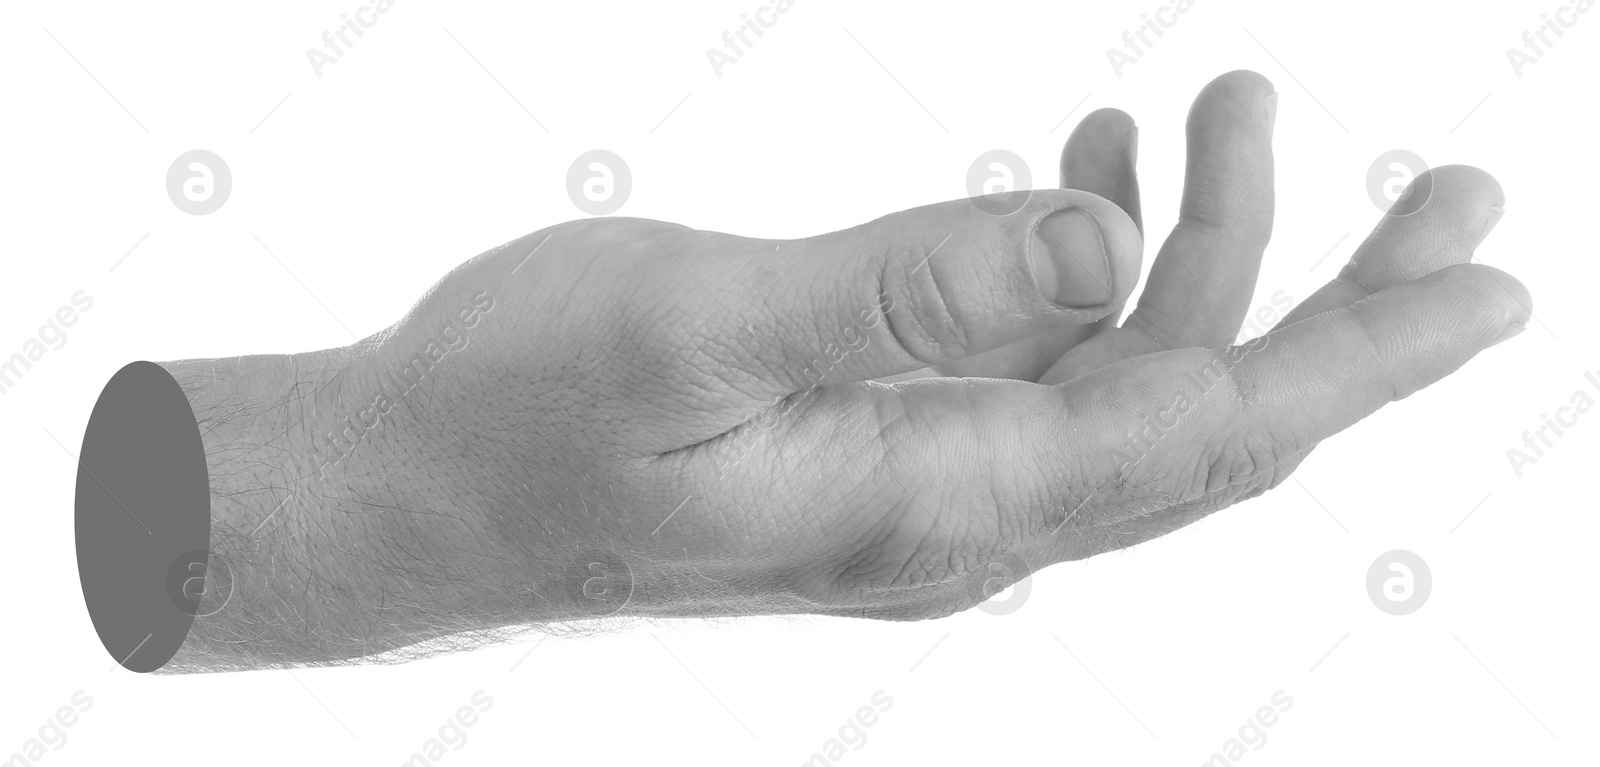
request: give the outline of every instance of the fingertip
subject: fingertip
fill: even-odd
[[[1408,218],[1425,211],[1443,225],[1453,227],[1468,236],[1464,239],[1474,247],[1488,234],[1503,212],[1505,201],[1503,189],[1492,175],[1476,167],[1464,165],[1449,165],[1428,169],[1417,175],[1387,212],[1386,218]]]
[[[1413,280],[1452,266],[1469,263],[1476,249],[1497,224],[1504,211],[1504,193],[1497,181],[1488,173],[1472,166],[1451,165],[1438,167],[1419,173],[1342,270],[1340,278],[1347,282],[1343,292],[1363,295]]]
[[[1230,100],[1251,104],[1263,102],[1276,93],[1274,85],[1268,78],[1254,71],[1241,69],[1228,72],[1218,76],[1209,82],[1201,91],[1196,103]]]
[[[1431,176],[1438,188],[1452,190],[1464,200],[1470,200],[1482,207],[1503,206],[1505,202],[1504,192],[1498,181],[1488,172],[1474,166],[1459,164],[1453,164],[1431,168],[1420,175]]]
[[[1271,234],[1274,206],[1274,165],[1271,144],[1277,96],[1269,80],[1253,72],[1241,69],[1215,78],[1196,96],[1186,121],[1186,168],[1183,197],[1180,206],[1180,223],[1193,223],[1208,231],[1209,238],[1219,230],[1227,236],[1240,238],[1240,248],[1258,259]]]
[[[1264,152],[1270,154],[1270,144],[1275,125],[1277,106],[1277,93],[1270,81],[1255,72],[1238,69],[1215,78],[1202,89],[1191,106],[1186,125],[1191,156],[1211,151],[1221,142],[1231,143],[1249,154],[1238,156],[1225,154],[1224,161],[1230,163],[1248,161],[1254,154]]]
[[[1532,297],[1526,286],[1509,273],[1488,265],[1468,263],[1445,268],[1436,274],[1469,299],[1472,305],[1482,307],[1487,323],[1501,329],[1508,324],[1524,324],[1532,318]]]
[[[1426,171],[1434,186],[1434,194],[1455,201],[1457,223],[1462,230],[1469,233],[1468,240],[1474,248],[1488,236],[1503,215],[1506,200],[1503,188],[1491,174],[1476,167],[1464,165],[1448,165]]]
[[[1092,112],[1081,120],[1069,137],[1069,145],[1074,140],[1081,138],[1101,138],[1119,140],[1135,127],[1134,119],[1122,110],[1111,107],[1103,107]]]
[[[1060,162],[1061,182],[1064,187],[1098,191],[1096,187],[1115,186],[1110,182],[1130,176],[1136,159],[1137,143],[1137,127],[1132,117],[1119,109],[1107,107],[1096,110],[1084,118],[1072,132],[1063,148]]]
[[[1137,228],[1142,228],[1139,193],[1136,172],[1138,144],[1138,129],[1131,116],[1121,110],[1107,107],[1099,109],[1086,116],[1073,131],[1063,148],[1060,160],[1060,185],[1064,188],[1084,190],[1105,198],[1124,210]]]

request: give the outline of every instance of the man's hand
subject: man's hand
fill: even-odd
[[[1139,277],[1142,242],[1131,119],[1110,109],[1092,114],[1071,136],[1062,160],[1064,190],[1036,191],[1013,214],[992,216],[968,199],[911,209],[848,230],[792,241],[751,239],[638,219],[593,219],[554,226],[472,259],[445,277],[399,324],[350,348],[283,357],[169,363],[195,405],[212,465],[214,547],[233,569],[234,589],[223,610],[197,621],[173,668],[325,662],[362,656],[432,638],[601,615],[676,617],[799,612],[907,620],[951,614],[993,595],[996,562],[1011,576],[1149,540],[1279,484],[1321,440],[1452,372],[1478,352],[1518,332],[1529,316],[1529,296],[1510,275],[1467,262],[1500,213],[1500,189],[1485,173],[1459,166],[1426,173],[1362,245],[1342,273],[1261,338],[1234,347],[1273,222],[1271,134],[1276,95],[1263,77],[1239,71],[1205,88],[1192,109],[1182,210],[1132,314],[1115,324]]]

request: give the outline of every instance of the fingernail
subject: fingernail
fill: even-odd
[[[1090,214],[1078,209],[1067,209],[1050,214],[1038,224],[1029,254],[1036,282],[1046,297],[1067,308],[1092,308],[1108,303],[1112,299],[1110,267],[1100,228]]]
[[[1139,131],[1137,126],[1130,128],[1128,140],[1130,166],[1136,167],[1137,163],[1138,149],[1138,141]]]
[[[1266,104],[1268,115],[1269,133],[1275,129],[1275,121],[1278,103],[1278,93],[1275,91],[1266,98]]]
[[[1489,345],[1491,347],[1500,344],[1521,333],[1526,329],[1526,323],[1513,323],[1506,328],[1498,338]]]

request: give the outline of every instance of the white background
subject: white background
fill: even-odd
[[[43,765],[201,760],[224,764],[401,764],[480,688],[496,702],[440,765],[573,763],[802,764],[878,689],[895,702],[842,764],[1202,764],[1280,689],[1295,702],[1242,764],[1579,764],[1596,754],[1596,469],[1600,412],[1589,413],[1518,479],[1505,453],[1571,397],[1597,369],[1594,115],[1600,9],[1589,12],[1518,79],[1505,53],[1562,3],[1198,2],[1119,79],[1105,54],[1162,3],[868,4],[801,0],[718,79],[704,52],[763,2],[491,5],[400,0],[319,80],[304,54],[361,1],[338,3],[205,4],[19,3],[0,10],[4,275],[0,356],[10,356],[78,289],[95,304],[0,402],[6,504],[0,574],[8,585],[0,710],[0,758],[11,755],[80,688],[95,701]],[[1390,148],[1489,169],[1507,190],[1507,213],[1477,259],[1513,272],[1532,290],[1536,322],[1447,379],[1327,442],[1278,490],[1137,549],[1042,571],[1019,611],[904,624],[809,618],[666,622],[593,637],[525,641],[406,665],[157,678],[123,671],[99,644],[77,589],[73,542],[74,459],[84,427],[103,382],[126,362],[342,346],[392,323],[447,269],[483,250],[550,224],[583,216],[564,191],[568,163],[589,148],[614,150],[631,166],[635,188],[620,213],[757,236],[813,235],[928,202],[963,197],[969,162],[997,147],[1026,157],[1038,186],[1054,184],[1060,148],[1079,116],[1116,105],[1138,120],[1148,259],[1174,220],[1183,168],[1183,120],[1194,94],[1217,73],[1252,68],[1277,84],[1277,222],[1255,302],[1282,290],[1300,301],[1333,276],[1379,216],[1364,187],[1368,165]],[[1433,570],[1434,592],[1420,612],[1396,618],[1374,608],[1364,581],[1375,556],[1397,547],[1418,553]],[[199,147],[229,164],[235,188],[219,212],[191,217],[168,200],[163,180],[174,157]]]

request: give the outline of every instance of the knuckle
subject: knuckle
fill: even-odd
[[[1188,501],[1207,500],[1213,508],[1220,508],[1256,495],[1276,485],[1288,476],[1285,460],[1289,455],[1277,441],[1258,437],[1243,430],[1237,430],[1212,443],[1204,450],[1191,475],[1183,496]]]
[[[895,244],[884,260],[884,268],[880,277],[879,294],[891,302],[893,307],[885,312],[887,328],[897,345],[911,356],[924,364],[938,364],[965,357],[970,342],[961,322],[962,312],[955,292],[949,288],[947,264],[933,257],[938,246],[915,241]]]

